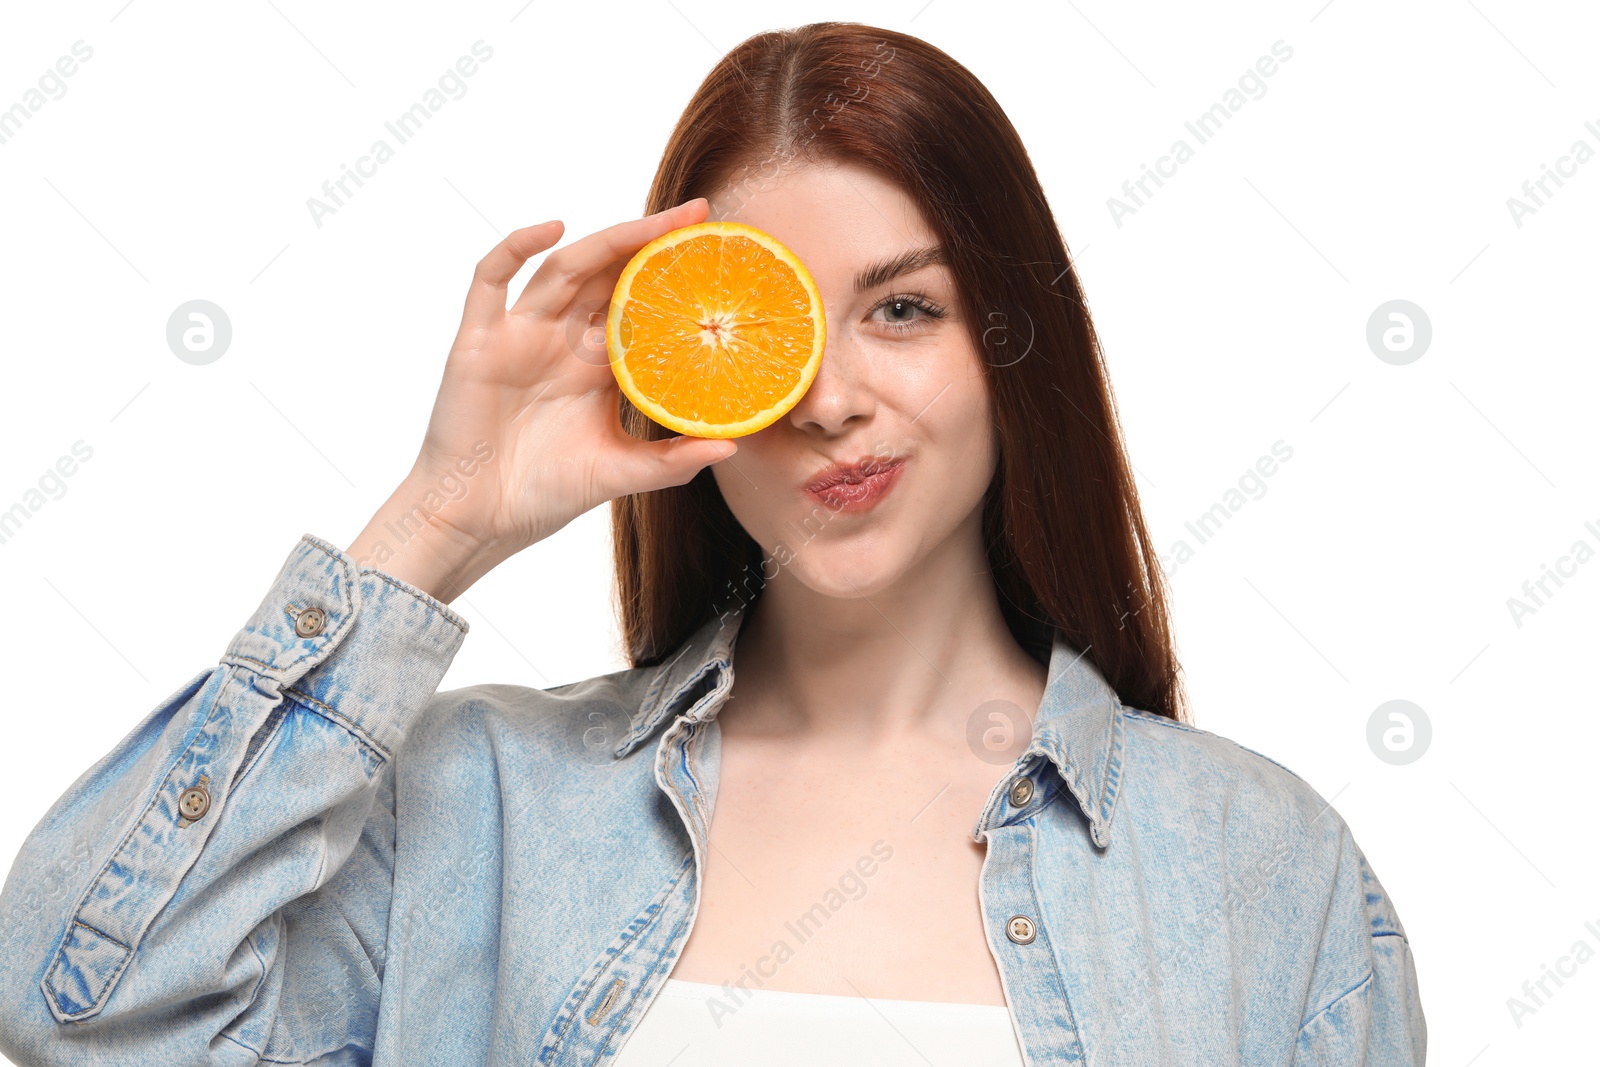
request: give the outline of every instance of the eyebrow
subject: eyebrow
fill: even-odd
[[[912,249],[898,255],[873,264],[856,275],[854,284],[857,292],[864,292],[881,285],[895,278],[935,264],[949,264],[943,246],[934,245]]]

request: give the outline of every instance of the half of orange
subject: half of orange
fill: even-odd
[[[626,265],[614,290],[606,323],[606,341],[611,367],[624,395],[651,420],[687,436],[729,438],[751,434],[773,423],[798,403],[815,378],[824,352],[826,329],[822,300],[812,275],[794,253],[770,234],[742,222],[708,221],[676,229],[646,244]]]

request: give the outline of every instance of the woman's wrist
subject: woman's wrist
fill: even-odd
[[[447,605],[500,561],[488,547],[470,537],[427,506],[433,492],[409,477],[390,495],[346,551],[362,566],[375,568],[416,587]]]

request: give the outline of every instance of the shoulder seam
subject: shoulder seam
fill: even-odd
[[[1195,733],[1210,733],[1199,728],[1183,723],[1171,718],[1126,705],[1122,705],[1124,714],[1138,718],[1159,723],[1166,726],[1184,731]]]
[[[1311,785],[1305,778],[1277,760],[1228,737],[1143,710],[1124,706],[1124,713],[1140,720],[1154,722],[1167,727],[1198,735],[1215,738],[1270,763],[1305,784]]]

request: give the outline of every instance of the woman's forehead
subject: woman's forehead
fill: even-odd
[[[842,291],[849,290],[863,270],[886,259],[938,244],[914,200],[897,185],[871,170],[852,164],[820,164],[795,163],[764,174],[737,175],[709,196],[709,219],[745,222],[773,235],[796,253],[821,285]]]

